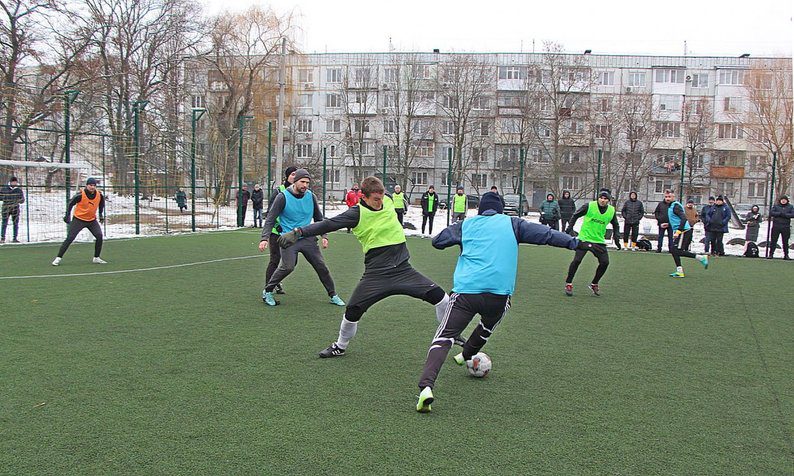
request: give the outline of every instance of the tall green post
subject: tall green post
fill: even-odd
[[[25,196],[28,200],[25,205],[26,219],[25,217],[26,226],[27,242],[30,243],[30,231],[29,208],[29,202],[30,197],[29,188],[29,167],[25,166]],[[28,140],[29,142],[28,132],[25,128],[24,155],[26,163],[29,159]]]
[[[68,165],[70,163],[71,143],[71,131],[70,133],[71,122],[70,105],[77,97],[80,91],[74,90],[65,91],[64,125],[65,133],[65,161]],[[70,198],[70,189],[71,173],[69,168],[65,168],[65,190],[66,194],[65,201],[67,209]]]
[[[387,147],[383,145],[383,162],[382,179],[385,186],[386,184],[386,178],[387,158]]]
[[[191,151],[191,229],[194,233],[196,230],[196,218],[195,207],[196,185],[196,126],[197,122],[207,110],[203,108],[193,108],[192,113],[191,128],[192,128]]]
[[[102,193],[106,193],[107,189],[106,184],[106,140],[105,142],[106,137],[104,134],[101,136],[102,158],[102,179],[101,183],[102,189]],[[106,219],[102,222],[103,232],[104,236],[107,236],[107,224],[108,220],[107,218],[108,214],[106,212],[105,215]]]
[[[327,148],[323,146],[323,169],[322,198],[322,210],[323,216],[325,216],[326,204],[326,191],[327,171],[326,166],[327,168]]]
[[[253,119],[253,116],[240,116],[238,127],[239,140],[238,149],[238,185],[237,226],[239,227],[243,226],[244,219],[243,212],[243,193],[242,189],[243,183],[243,137],[245,121],[249,119]]]
[[[771,209],[774,203],[775,189],[777,158],[777,152],[773,152],[772,170],[769,194],[767,213],[768,217],[771,213]],[[772,219],[767,219],[767,235],[766,240],[767,244],[765,254],[767,258],[771,256],[770,252],[771,244],[770,242],[771,238],[771,231]]]
[[[273,187],[271,171],[272,153],[272,120],[268,124],[268,154],[267,177],[268,175],[267,183],[268,197],[271,192],[271,188]]]
[[[165,138],[163,138],[163,144],[164,166],[164,193],[163,195],[165,199],[165,231],[167,235],[169,232],[168,204],[169,200],[168,191],[168,154],[166,142],[167,142]]]
[[[597,156],[597,175],[594,194],[594,198],[598,198],[598,193],[601,188],[601,180],[602,158],[603,153],[602,149],[598,149]]]
[[[682,201],[682,203],[687,203],[683,201],[686,200],[684,189],[684,183],[686,163],[686,150],[682,150],[681,172],[680,179],[680,187],[679,185],[680,198]]]
[[[518,189],[519,196],[518,215],[519,217],[523,216],[524,185],[525,165],[525,150],[521,147],[519,157],[520,161],[519,190]]]
[[[149,102],[140,100],[133,103],[134,123],[134,192],[135,196],[134,200],[135,220],[135,233],[136,235],[140,234],[140,227],[139,200],[140,190],[139,167],[140,144],[139,140],[140,126],[140,121],[139,119],[140,113],[146,105]]]
[[[451,210],[452,206],[451,201],[451,191],[452,169],[453,150],[451,146],[448,150],[448,161],[447,184],[447,220],[446,225],[449,226],[451,218]]]

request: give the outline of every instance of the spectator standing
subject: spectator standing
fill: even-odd
[[[684,210],[687,221],[692,229],[694,229],[694,225],[699,221],[700,217],[694,203],[694,200],[690,198],[687,201]],[[680,248],[684,251],[689,251],[692,242],[691,235],[687,241],[682,239]]]
[[[545,201],[540,205],[540,223],[548,226],[552,229],[557,230],[559,229],[559,221],[561,217],[560,207],[553,193],[549,193],[547,196]]]
[[[634,191],[630,191],[629,198],[624,204],[621,211],[621,215],[624,220],[623,244],[624,248],[629,249],[629,243],[632,250],[636,250],[639,231],[639,224],[645,213],[643,203],[638,200],[638,194]]]
[[[247,190],[247,185],[243,185],[241,194],[240,217],[240,226],[244,226],[245,217],[247,212],[248,201],[251,199],[251,193]]]
[[[347,193],[345,197],[345,202],[349,209],[357,205],[360,200],[362,195],[359,189],[359,185],[354,183],[351,189]],[[347,228],[347,233],[351,233],[351,228]]]
[[[571,197],[570,191],[564,190],[562,193],[562,198],[558,201],[559,209],[560,207],[561,225],[560,230],[567,230],[570,223],[571,218],[576,210],[576,206],[575,202]]]
[[[715,204],[715,196],[709,196],[707,205],[702,208],[700,214],[700,219],[703,223],[704,227],[705,239],[705,243],[704,254],[709,254],[710,246],[711,242],[711,238],[710,234],[708,230],[708,214],[710,210]]]
[[[709,232],[711,241],[710,248],[712,255],[725,256],[723,238],[724,233],[728,232],[728,223],[731,216],[729,208],[724,202],[722,195],[716,197],[715,205],[708,210],[708,223],[707,228]]]
[[[253,209],[253,222],[252,227],[262,227],[263,221],[263,210],[264,192],[261,188],[259,184],[255,184],[253,192],[251,194],[251,198]]]
[[[5,243],[6,232],[9,219],[11,219],[13,236],[12,243],[19,243],[18,238],[18,234],[20,215],[20,206],[25,200],[24,194],[18,183],[17,177],[11,177],[7,185],[0,188],[0,201],[2,201],[2,225],[1,229],[0,243]]]
[[[789,260],[789,242],[791,230],[791,219],[794,218],[794,206],[790,203],[788,195],[783,195],[771,209],[770,216],[772,220],[771,240],[769,246],[771,246],[768,257],[770,260],[773,256],[777,245],[778,237],[782,238],[783,251],[785,260]]]
[[[180,213],[184,213],[182,212],[187,209],[186,201],[187,199],[186,193],[180,188],[178,188],[176,193],[175,196],[175,200],[180,210]]]
[[[763,220],[759,207],[757,205],[753,205],[746,216],[746,229],[745,242],[756,242],[758,239],[760,224]]]
[[[424,234],[426,225],[428,225],[429,221],[428,234],[432,235],[433,222],[439,203],[439,197],[435,190],[434,186],[430,185],[425,193],[421,196],[420,203],[421,203],[423,219],[422,220],[421,233]]]

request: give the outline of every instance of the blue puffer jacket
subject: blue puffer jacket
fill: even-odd
[[[720,206],[716,204],[708,210],[708,223],[707,227],[708,231],[727,233],[728,231],[728,222],[730,221],[731,215],[730,209],[724,204]],[[719,222],[715,222],[715,214],[722,219]]]

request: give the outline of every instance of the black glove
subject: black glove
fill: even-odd
[[[105,216],[100,216],[99,219],[100,222],[104,224],[105,222]]]
[[[573,234],[574,230],[572,226],[569,226],[565,231],[566,234],[573,236]]]
[[[63,221],[68,224],[70,223],[71,219],[69,215],[68,214],[64,216]]]
[[[300,237],[300,229],[296,228],[289,232],[281,235],[277,240],[279,245],[283,248],[287,248],[293,245],[297,242]]]

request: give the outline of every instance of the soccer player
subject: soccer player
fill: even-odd
[[[277,245],[277,240],[280,235],[281,229],[278,217],[276,217],[275,224],[271,230],[268,240],[269,258],[269,262],[266,271],[266,277],[265,284],[267,284],[280,263],[281,257],[281,247]],[[283,192],[294,183],[294,174],[298,167],[290,166],[285,169],[284,175],[285,179],[278,187],[269,198],[268,203],[268,208],[266,214],[269,213],[276,198],[279,194]],[[286,294],[280,282],[275,287],[275,294]],[[265,230],[263,227],[263,236]]]
[[[435,306],[436,318],[440,323],[450,299],[441,287],[414,269],[409,262],[410,257],[403,229],[398,220],[392,199],[385,194],[385,189],[380,179],[371,176],[365,178],[361,184],[362,197],[358,204],[341,214],[318,223],[297,228],[279,237],[279,244],[287,248],[304,238],[350,227],[362,246],[364,254],[364,273],[348,302],[340,327],[338,339],[318,354],[322,358],[330,358],[344,355],[350,341],[356,334],[359,321],[365,312],[374,304],[392,295],[407,295],[427,302]]]
[[[394,190],[392,197],[394,204],[396,213],[399,221],[402,226],[403,223],[405,210],[406,208],[406,200],[404,194],[400,185],[395,185]]]
[[[682,266],[681,257],[685,257],[697,259],[706,268],[708,268],[708,257],[705,255],[697,255],[686,250],[691,242],[693,233],[693,229],[686,217],[686,213],[683,206],[679,202],[675,200],[675,193],[670,189],[664,191],[664,202],[668,204],[667,209],[669,225],[674,232],[674,238],[670,251],[676,265],[676,269],[670,276],[676,278],[684,278],[685,276]]]
[[[99,220],[104,222],[105,201],[103,196],[97,188],[97,179],[88,177],[85,187],[71,199],[68,205],[66,214],[63,219],[65,223],[69,224],[67,237],[60,247],[57,257],[52,262],[52,266],[58,266],[67,250],[82,229],[87,228],[95,238],[95,250],[92,262],[96,264],[107,264],[100,256],[103,242],[102,230],[97,218],[97,211],[99,215]],[[71,213],[74,207],[74,216],[72,220]]]
[[[452,212],[453,222],[463,221],[466,217],[467,203],[467,198],[464,193],[464,189],[461,185],[456,188],[456,193],[453,197],[452,207]]]
[[[312,220],[323,221],[323,216],[316,198],[312,192],[308,190],[311,180],[309,172],[304,169],[297,169],[294,173],[294,183],[283,192],[277,195],[269,211],[264,224],[259,248],[262,252],[268,248],[271,232],[278,218],[281,228],[281,234],[287,233],[298,227],[310,224]],[[299,240],[295,246],[288,250],[282,250],[279,265],[267,283],[262,296],[264,302],[269,306],[274,306],[278,304],[273,297],[273,293],[277,285],[293,271],[297,263],[298,252],[302,254],[314,269],[328,294],[331,304],[342,306],[346,305],[336,293],[334,282],[325,263],[316,238]],[[328,246],[327,236],[322,236],[322,246],[325,250]]]
[[[609,265],[609,261],[605,238],[607,225],[611,223],[613,230],[613,237],[616,247],[620,250],[619,225],[614,206],[610,205],[611,193],[608,189],[600,189],[597,201],[592,201],[582,207],[572,216],[566,232],[572,235],[574,225],[579,217],[585,217],[578,236],[579,240],[586,244],[586,248],[578,248],[570,265],[565,286],[565,294],[573,297],[573,277],[587,252],[592,252],[599,262],[594,278],[588,286],[594,296],[599,296],[599,282]]]
[[[439,372],[455,338],[464,330],[475,315],[479,313],[481,318],[476,328],[464,345],[462,353],[455,356],[456,363],[463,365],[482,349],[510,307],[510,299],[515,287],[519,242],[576,249],[580,242],[569,235],[519,218],[504,216],[501,198],[496,193],[488,192],[481,197],[477,216],[451,225],[433,239],[433,246],[439,250],[459,244],[461,251],[453,277],[453,287],[448,308],[430,346],[422,375],[419,382],[420,395],[416,408],[418,412],[429,412],[434,398],[432,391]]]

